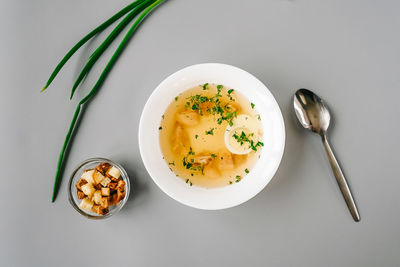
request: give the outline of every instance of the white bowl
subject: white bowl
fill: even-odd
[[[266,186],[274,175],[279,165],[284,152],[285,134],[284,121],[279,107],[274,97],[263,83],[249,73],[236,67],[224,64],[209,63],[190,66],[180,70],[171,75],[161,82],[148,99],[141,116],[139,127],[139,146],[142,159],[147,170],[154,181],[167,195],[181,203],[196,208],[210,210],[224,209],[238,205],[252,198]],[[243,181],[222,187],[208,189],[195,186],[189,187],[183,180],[172,173],[164,159],[160,148],[158,128],[163,114],[168,106],[178,94],[190,88],[207,82],[224,85],[240,92],[247,97],[249,101],[253,102],[261,118],[263,130],[263,139],[264,145],[260,158]]]

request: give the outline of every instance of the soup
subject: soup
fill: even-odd
[[[240,182],[250,171],[259,157],[262,146],[262,134],[261,119],[254,104],[249,102],[245,97],[233,89],[220,85],[206,83],[187,90],[175,97],[170,104],[162,117],[159,129],[160,145],[164,158],[170,169],[190,186],[194,185],[208,188],[224,186]]]

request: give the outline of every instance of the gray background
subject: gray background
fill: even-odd
[[[398,1],[341,1],[270,0],[266,1],[198,0],[170,0],[148,18],[131,41],[102,88],[85,113],[68,158],[60,193],[55,204],[50,203],[51,190],[59,151],[78,100],[89,90],[116,45],[109,49],[72,101],[68,100],[70,88],[86,59],[105,36],[100,36],[83,48],[66,66],[45,93],[39,93],[54,66],[72,45],[90,30],[127,4],[127,0],[101,1],[58,0],[46,1],[0,1],[0,85],[0,153],[1,177],[0,198],[3,208],[0,217],[0,266],[400,266],[399,161],[399,114],[400,56],[399,17],[400,5]],[[284,157],[276,175],[263,191],[245,204],[223,211],[202,211],[183,206],[162,193],[152,181],[144,168],[138,151],[137,130],[141,111],[152,90],[168,75],[186,66],[206,62],[219,62],[235,65],[248,71],[263,81],[275,96],[282,110],[286,126],[287,139]],[[133,183],[130,200],[118,215],[103,221],[88,221],[71,208],[67,200],[66,187],[69,174],[79,162],[93,156],[107,157],[120,163],[127,168]],[[360,223],[353,222],[335,182],[318,137],[301,129],[295,120],[292,108],[292,94],[300,87],[313,89],[328,102],[334,115],[330,136],[332,144],[352,187],[362,218]],[[109,131],[107,125],[119,126],[117,131]]]

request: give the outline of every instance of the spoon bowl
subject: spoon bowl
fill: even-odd
[[[321,135],[325,134],[328,129],[330,122],[330,114],[328,108],[320,97],[311,91],[307,89],[299,89],[296,93],[294,99],[294,107],[296,115],[303,127]]]

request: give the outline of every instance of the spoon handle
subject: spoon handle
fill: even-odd
[[[326,135],[322,135],[322,141],[329,161],[335,177],[337,181],[339,187],[342,193],[349,210],[353,218],[356,222],[360,221],[360,216],[352,195],[350,189],[342,171],[327,140]]]

